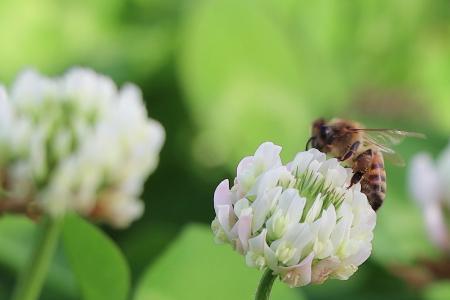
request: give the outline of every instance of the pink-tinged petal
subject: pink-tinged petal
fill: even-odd
[[[443,213],[442,208],[439,203],[434,203],[426,206],[423,211],[427,230],[430,238],[436,245],[445,251],[450,250],[450,234],[447,228]]]
[[[239,219],[237,223],[238,227],[238,234],[239,240],[242,246],[243,252],[247,252],[248,248],[248,241],[250,237],[251,232],[252,216],[250,215],[244,215]]]
[[[232,240],[231,244],[234,250],[240,254],[243,255],[245,254],[243,247],[243,246],[240,241],[239,239],[235,239],[233,240]]]
[[[450,145],[448,145],[446,149],[442,152],[437,161],[437,165],[439,180],[442,191],[443,196],[441,200],[449,209],[450,207],[450,185],[448,184],[450,181]]]
[[[217,209],[218,206],[223,205],[231,205],[231,193],[229,187],[229,183],[228,179],[225,179],[218,185],[215,191],[214,196],[214,207],[216,211],[216,215],[218,214]]]
[[[246,156],[248,157],[244,157],[239,163],[237,167],[237,177],[239,178],[242,174],[244,172],[252,165],[254,161],[254,157],[252,156]]]
[[[306,285],[311,282],[312,270],[312,261],[314,257],[314,253],[311,253],[298,264],[293,266],[287,267],[279,267],[280,272],[281,280],[286,283],[291,287],[297,287]]]
[[[439,183],[439,176],[433,161],[430,155],[422,153],[414,157],[410,164],[409,177],[409,182],[410,190],[412,195],[419,205],[423,207],[433,202],[439,202],[442,198],[441,193],[442,195],[441,187]]]
[[[232,209],[231,205],[221,205],[217,207],[217,218],[220,224],[227,234],[231,229],[234,223],[234,213]]]
[[[254,252],[259,252],[264,253],[265,245],[267,245],[266,240],[267,230],[265,229],[263,229],[259,235],[248,240],[249,246],[249,250],[253,251]]]
[[[325,259],[321,260],[316,264],[312,266],[312,276],[311,283],[316,284],[320,284],[327,280],[330,275],[334,272],[339,265],[340,261],[337,257],[332,257]]]

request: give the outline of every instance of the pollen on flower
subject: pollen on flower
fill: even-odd
[[[132,84],[128,84],[119,90],[111,79],[87,69],[75,68],[58,78],[47,78],[32,70],[25,71],[17,78],[9,92],[0,86],[0,190],[5,190],[5,196],[1,198],[0,212],[22,212],[28,214],[49,214],[57,218],[69,211],[74,211],[84,216],[105,222],[118,227],[124,227],[143,214],[144,205],[139,199],[145,179],[156,167],[160,150],[164,140],[164,131],[161,125],[153,119],[148,118],[140,90]]]
[[[329,278],[346,279],[354,273],[370,254],[376,215],[357,184],[348,189],[352,171],[342,167],[336,159],[327,159],[324,154],[315,149],[298,153],[292,161],[283,165],[279,156],[281,147],[268,142],[262,144],[252,156],[246,157],[239,163],[233,187],[226,180],[219,184],[214,195],[214,207],[216,214],[212,226],[216,241],[230,244],[236,251],[245,256],[247,265],[258,269],[269,268],[291,287],[323,282]]]

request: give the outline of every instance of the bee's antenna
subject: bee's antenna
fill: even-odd
[[[306,144],[305,149],[305,150],[309,150],[309,147],[311,143],[315,138],[315,136],[313,136],[309,138]]]

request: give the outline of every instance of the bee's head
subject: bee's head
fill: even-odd
[[[316,120],[313,122],[311,136],[306,145],[306,149],[309,149],[309,145],[310,146],[319,150],[319,151],[326,152],[325,147],[331,144],[333,140],[334,133],[332,128],[326,124],[326,120],[322,118]]]

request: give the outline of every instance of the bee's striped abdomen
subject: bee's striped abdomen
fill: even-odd
[[[386,175],[384,167],[384,160],[382,155],[378,150],[373,153],[372,161],[371,165],[368,171],[364,176],[361,182],[362,191],[367,197],[370,204],[374,210],[377,210],[382,204],[384,200],[386,191]]]

